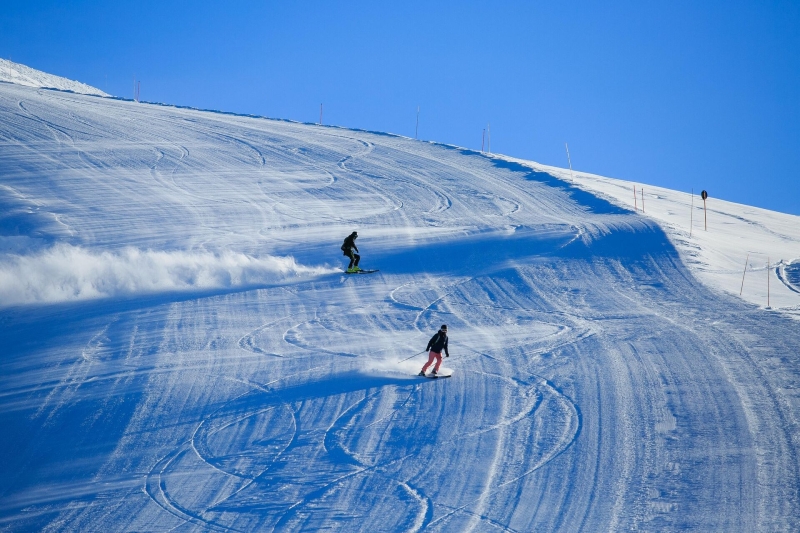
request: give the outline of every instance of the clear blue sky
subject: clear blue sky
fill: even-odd
[[[414,136],[417,105],[421,107],[419,137],[479,149],[483,127],[491,122],[493,151],[565,167],[564,141],[568,141],[575,169],[682,190],[706,189],[715,197],[800,215],[800,1],[656,1],[394,2],[138,1],[132,2],[3,0],[0,6],[0,57],[96,86],[117,96],[132,97],[133,75],[141,80],[143,100],[316,122],[323,102],[325,123]]]

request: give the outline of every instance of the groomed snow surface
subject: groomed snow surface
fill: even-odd
[[[681,531],[800,531],[800,396],[800,331],[793,311],[800,303],[796,249],[770,258],[782,268],[747,273],[780,287],[779,311],[748,299],[700,271],[734,269],[714,261],[737,250],[715,252],[708,239],[721,225],[715,217],[705,237],[695,226],[691,238],[665,223],[668,199],[682,195],[645,189],[645,215],[612,194],[618,182],[564,171],[396,136],[152,105],[0,84],[0,514],[0,528],[12,531],[381,531],[516,532]],[[442,366],[446,381],[418,378],[426,342],[442,323],[449,325],[451,357]],[[355,229],[364,267],[381,269],[373,275],[346,276],[339,245]],[[784,251],[797,244],[800,224],[769,229],[780,216],[752,209],[744,217],[781,236]]]

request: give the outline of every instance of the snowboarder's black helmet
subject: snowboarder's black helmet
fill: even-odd
[[[359,236],[358,235],[357,231],[353,231],[351,235],[351,236],[355,237]]]
[[[447,325],[445,324],[443,324],[440,328],[441,331],[445,331],[446,333],[447,329]]]

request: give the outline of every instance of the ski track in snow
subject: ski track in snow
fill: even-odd
[[[800,399],[799,334],[792,320],[709,289],[696,280],[665,233],[653,222],[540,172],[464,150],[389,135],[88,97],[0,84],[0,203],[0,257],[32,255],[60,243],[99,253],[124,249],[292,257],[302,266],[344,265],[338,245],[355,228],[364,265],[381,269],[368,277],[326,273],[256,286],[197,286],[189,290],[0,308],[0,419],[11,431],[0,438],[3,455],[0,529],[58,531],[622,531],[795,531],[800,529]],[[448,381],[416,378],[426,355],[415,356],[442,322],[449,325],[451,357],[442,362]],[[775,277],[794,292],[800,285],[796,261],[776,265]]]

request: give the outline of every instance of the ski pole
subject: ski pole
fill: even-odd
[[[412,358],[427,352],[424,349],[423,351],[415,354],[405,359],[398,361],[398,363],[400,362],[404,362]]]

